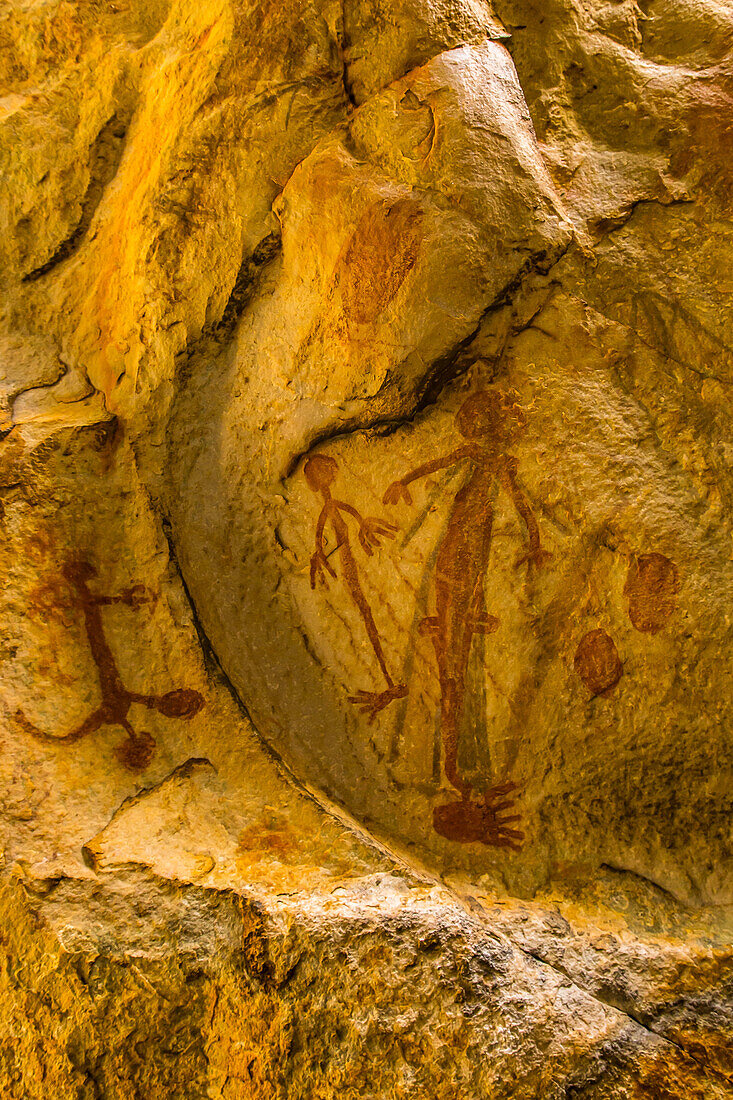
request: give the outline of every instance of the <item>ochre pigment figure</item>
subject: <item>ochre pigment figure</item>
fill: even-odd
[[[623,676],[623,666],[613,639],[602,629],[598,628],[587,632],[578,644],[574,660],[575,670],[593,697],[609,695]]]
[[[330,522],[336,539],[336,549],[339,553],[342,577],[352,599],[364,622],[366,631],[387,686],[383,692],[359,691],[349,699],[368,714],[370,724],[379,712],[391,702],[407,695],[405,684],[395,684],[388,670],[381,642],[371,609],[361,587],[358,566],[351,549],[349,532],[344,513],[353,517],[359,525],[358,539],[364,552],[370,556],[382,537],[393,538],[397,527],[379,518],[362,516],[352,505],[331,496],[331,486],[339,470],[336,461],[328,455],[317,454],[308,459],[304,467],[304,475],[311,490],[322,495],[324,502],[316,524],[316,549],[311,558],[310,569],[311,587],[315,589],[317,581],[327,584],[326,575],[336,578],[336,573],[325,552],[324,539],[326,525]]]
[[[472,796],[472,787],[458,771],[458,748],[468,667],[473,635],[495,632],[500,621],[486,609],[484,579],[490,557],[496,481],[504,488],[527,527],[530,548],[518,563],[538,568],[551,556],[541,548],[537,521],[518,484],[516,459],[507,453],[524,426],[524,415],[514,396],[497,390],[479,390],[466,400],[456,416],[456,426],[466,442],[447,455],[424,464],[390,486],[384,496],[384,504],[413,503],[408,487],[414,481],[465,461],[469,464],[467,478],[455,499],[437,556],[435,575],[436,614],[423,620],[420,631],[431,634],[436,654],[441,695],[441,730],[444,774],[461,796],[460,801],[434,809],[434,827],[438,833],[456,841],[478,841],[498,847],[517,848],[524,835],[510,825],[518,816],[498,816],[513,804],[505,798],[515,787],[507,782],[485,791],[478,802]]]
[[[636,556],[631,560],[624,589],[629,602],[629,616],[634,627],[641,632],[655,634],[661,630],[675,610],[680,587],[679,571],[673,561],[660,553],[654,552]]]
[[[85,561],[70,561],[62,569],[63,577],[74,591],[77,605],[82,609],[91,654],[98,670],[102,704],[75,729],[64,735],[54,736],[40,730],[19,709],[14,716],[22,728],[34,737],[47,743],[73,743],[105,726],[120,725],[129,736],[117,749],[117,755],[124,766],[137,772],[147,766],[156,745],[150,733],[134,731],[127,717],[130,707],[136,703],[158,711],[166,717],[190,719],[203,707],[204,699],[197,691],[185,688],[154,695],[128,691],[122,683],[117,665],[106,638],[100,608],[116,604],[137,608],[151,599],[143,585],[136,585],[115,596],[99,596],[90,591],[87,582],[97,575],[94,567]]]

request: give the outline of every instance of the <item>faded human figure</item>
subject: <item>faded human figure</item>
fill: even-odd
[[[322,495],[324,503],[316,523],[316,548],[311,558],[310,569],[311,588],[315,589],[317,580],[327,584],[326,573],[336,579],[336,573],[324,550],[325,525],[330,522],[336,539],[336,545],[340,558],[342,578],[364,622],[367,634],[387,685],[386,690],[379,692],[359,691],[348,699],[368,714],[370,724],[379,712],[391,702],[406,695],[407,691],[405,684],[396,684],[390,676],[378,631],[370,606],[361,587],[358,566],[351,549],[349,530],[343,514],[351,515],[359,525],[358,538],[364,553],[371,556],[383,537],[394,538],[397,527],[380,518],[363,516],[352,505],[331,496],[331,487],[337,475],[338,465],[330,455],[316,454],[307,460],[304,467],[304,475],[311,490]]]
[[[90,651],[98,672],[101,703],[76,728],[64,734],[53,735],[41,730],[19,708],[15,715],[16,721],[26,733],[47,743],[73,743],[107,726],[120,726],[128,736],[115,752],[121,763],[131,771],[142,771],[147,767],[155,748],[155,741],[149,733],[135,730],[128,719],[128,714],[134,703],[157,711],[166,717],[190,720],[203,708],[205,698],[198,692],[189,688],[181,688],[158,694],[147,694],[131,691],[124,687],[117,663],[107,640],[100,608],[115,605],[125,605],[135,610],[153,598],[143,585],[135,585],[114,596],[98,595],[90,589],[89,582],[98,576],[95,567],[83,560],[70,560],[64,564],[61,571],[64,579],[74,594],[74,602],[82,611]]]
[[[508,452],[525,426],[525,417],[515,394],[497,389],[479,390],[467,398],[456,415],[456,425],[465,442],[447,455],[425,463],[391,485],[384,494],[384,504],[413,503],[408,486],[416,480],[463,462],[467,464],[467,478],[455,498],[445,533],[437,555],[435,575],[435,614],[423,620],[420,631],[431,634],[436,654],[441,695],[441,730],[444,774],[451,785],[461,793],[460,801],[436,807],[433,816],[435,830],[449,839],[517,849],[524,835],[512,826],[519,816],[504,813],[513,803],[505,797],[515,788],[513,783],[502,783],[474,797],[471,785],[459,773],[457,758],[468,665],[473,635],[495,632],[500,622],[485,606],[484,580],[490,556],[496,482],[505,489],[526,526],[530,547],[517,563],[531,567],[540,567],[552,556],[541,548],[538,523],[518,484],[516,459]]]

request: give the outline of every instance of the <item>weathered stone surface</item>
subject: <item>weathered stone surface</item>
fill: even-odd
[[[733,12],[724,0],[351,0],[335,2],[11,0],[0,18],[0,555],[2,926],[0,1084],[15,1098],[248,1097],[727,1097],[733,1088],[731,617],[733,590],[731,440],[731,59]]]

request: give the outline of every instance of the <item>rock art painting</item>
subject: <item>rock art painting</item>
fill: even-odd
[[[8,0],[0,10],[0,275],[0,1036],[0,1100],[211,1098],[215,1100],[733,1100],[733,402],[733,0],[714,0]]]
[[[391,201],[380,199],[370,204],[362,214],[337,259],[325,292],[325,306],[303,341],[297,359],[326,350],[333,341],[343,348],[344,354],[350,354],[352,340],[361,326],[370,326],[365,338],[374,341],[373,324],[394,300],[418,259],[422,237],[423,210],[414,199],[404,197]]]
[[[526,414],[518,392],[507,385],[475,384],[449,423],[459,438],[441,454],[417,465],[385,488],[373,471],[365,476],[364,485],[392,516],[367,516],[332,492],[341,470],[335,456],[319,452],[308,457],[302,469],[308,488],[323,502],[315,526],[315,545],[309,564],[311,590],[339,577],[360,617],[384,681],[383,690],[350,692],[347,699],[363,711],[370,726],[394,701],[405,700],[385,721],[383,750],[370,740],[378,755],[395,765],[400,741],[406,771],[390,773],[398,785],[422,784],[432,801],[431,830],[449,841],[519,851],[525,838],[515,806],[518,785],[511,779],[512,757],[494,758],[486,725],[485,684],[493,681],[492,656],[476,641],[500,631],[511,591],[518,597],[522,585],[553,558],[542,544],[537,516],[521,484],[517,449],[526,431]],[[646,634],[658,633],[674,612],[680,585],[677,567],[670,559],[657,552],[633,556],[624,589],[632,626]],[[624,665],[613,637],[602,627],[593,627],[574,643],[574,671],[592,699],[610,697],[624,675]],[[412,486],[443,472],[459,479],[458,490],[434,484],[401,541],[394,540],[402,525],[391,521],[401,506],[414,507]],[[497,508],[507,506],[499,531],[516,541],[518,530],[526,533],[525,549],[495,556],[494,601],[490,597]],[[433,534],[416,551],[410,548],[415,532],[435,509],[443,516],[433,524]],[[391,541],[392,580],[373,555],[384,539]],[[373,615],[376,599],[388,610],[380,630]],[[561,654],[561,637],[547,639],[550,659]],[[507,623],[499,638],[506,644],[517,627]],[[410,608],[404,618],[395,613],[401,601]],[[432,767],[428,772],[424,755],[432,745]],[[405,564],[405,554],[413,556],[415,574]],[[573,633],[572,620],[566,619],[559,626]],[[354,539],[373,566],[360,559]],[[330,613],[338,612],[338,595]]]
[[[444,775],[452,787],[460,793],[460,800],[434,808],[435,831],[456,842],[480,841],[493,846],[516,848],[524,835],[512,826],[518,815],[499,816],[513,805],[506,797],[515,787],[508,782],[486,790],[479,801],[458,768],[458,750],[469,658],[474,634],[490,634],[499,627],[499,619],[487,610],[484,585],[492,543],[495,487],[497,483],[505,490],[525,524],[529,541],[528,551],[517,561],[530,569],[541,566],[552,556],[541,548],[538,523],[517,481],[517,461],[508,451],[525,426],[525,416],[514,393],[497,390],[478,390],[461,405],[455,423],[465,442],[448,454],[425,463],[392,484],[384,495],[384,504],[412,503],[409,484],[437,472],[466,462],[468,470],[464,485],[456,494],[435,565],[435,614],[422,620],[420,631],[431,635],[436,655],[441,698],[440,711]]]
[[[623,666],[614,641],[605,630],[598,628],[587,632],[579,642],[574,659],[575,670],[593,697],[607,695],[617,686],[623,674]]]
[[[330,455],[318,454],[308,459],[304,468],[305,478],[312,491],[320,494],[324,502],[316,524],[316,543],[310,566],[311,587],[315,588],[317,583],[327,584],[327,575],[335,579],[337,575],[325,551],[324,540],[326,526],[329,522],[336,539],[336,550],[340,559],[342,579],[364,623],[367,634],[387,687],[379,693],[360,690],[350,697],[351,701],[367,713],[371,723],[384,707],[405,695],[407,690],[405,684],[396,684],[390,675],[379,634],[372,611],[359,579],[359,567],[352,551],[349,530],[344,514],[351,516],[358,523],[358,538],[364,554],[371,556],[382,538],[393,538],[398,527],[377,517],[364,517],[351,505],[332,496],[331,487],[338,473],[338,465]]]
[[[624,589],[624,594],[629,600],[629,617],[634,627],[641,632],[655,634],[661,630],[674,612],[680,587],[679,573],[674,563],[664,555],[654,552],[634,557],[630,564]]]
[[[101,611],[101,607],[120,604],[136,609],[152,598],[143,585],[134,585],[114,597],[94,594],[87,583],[96,576],[96,570],[89,562],[75,560],[67,562],[62,569],[62,576],[74,593],[76,603],[83,612],[85,628],[92,656],[98,671],[101,703],[79,726],[65,734],[53,735],[40,730],[19,708],[15,715],[16,721],[28,734],[46,743],[74,743],[106,726],[121,726],[128,736],[116,751],[119,761],[131,771],[141,771],[148,765],[155,747],[155,741],[149,733],[135,730],[128,719],[129,708],[135,703],[154,710],[170,718],[190,719],[201,710],[205,701],[199,692],[187,688],[175,689],[162,694],[146,694],[130,691],[124,687],[116,662],[106,637]]]
[[[344,251],[335,273],[335,283],[340,286],[345,317],[359,324],[372,323],[395,297],[405,279],[416,263],[420,246],[423,211],[413,199],[401,198],[390,205],[381,201],[370,206],[361,217]]]

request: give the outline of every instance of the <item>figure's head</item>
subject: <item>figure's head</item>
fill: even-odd
[[[457,413],[456,422],[459,431],[463,437],[469,440],[492,439],[505,445],[511,443],[525,426],[525,417],[515,391],[493,390],[478,390],[468,397]]]
[[[334,482],[338,469],[336,461],[331,456],[323,454],[317,454],[310,457],[304,465],[304,473],[308,486],[315,492],[328,488]]]
[[[97,576],[97,570],[88,562],[78,559],[71,559],[62,566],[61,571],[64,578],[72,584],[77,583],[83,583],[92,578]]]

